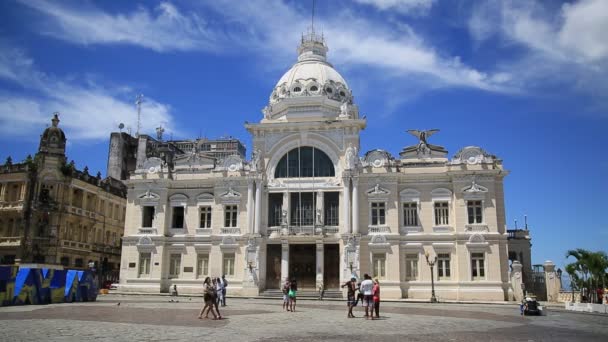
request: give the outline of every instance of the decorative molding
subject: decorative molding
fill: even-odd
[[[449,163],[451,165],[460,165],[462,164],[473,165],[485,163],[493,163],[497,158],[496,156],[489,154],[481,148],[476,146],[469,146],[461,149],[452,159]]]
[[[199,194],[196,198],[198,204],[199,203],[212,203],[214,200],[214,195],[211,193],[207,192]]]
[[[470,185],[461,189],[461,191],[465,200],[475,200],[484,199],[486,194],[489,190],[485,187],[477,184],[475,179],[473,179]]]
[[[433,201],[451,201],[452,197],[452,191],[446,188],[436,188],[431,191],[431,196]]]
[[[420,191],[410,188],[406,188],[399,193],[400,195],[401,202],[413,202],[420,203]]]

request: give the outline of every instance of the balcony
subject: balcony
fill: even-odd
[[[212,228],[196,228],[196,230],[195,234],[198,235],[211,235],[212,233]]]
[[[22,201],[18,201],[2,202],[0,204],[0,209],[5,210],[22,210],[23,208],[24,201],[20,200]]]
[[[240,235],[240,228],[232,227],[224,227],[226,228],[221,228],[220,233],[222,235]]]
[[[386,226],[369,226],[368,229],[369,234],[390,234],[391,232],[390,227]]]
[[[21,243],[21,239],[23,239],[19,236],[17,237],[0,237],[0,247],[19,247]]]
[[[74,241],[68,241],[64,240],[61,244],[62,247],[72,249],[83,251],[87,251],[88,252],[92,250],[92,246],[90,245],[91,244]]]
[[[483,224],[468,224],[466,225],[465,226],[465,232],[476,233],[485,233],[489,232],[489,229],[487,225]]]
[[[157,229],[152,227],[142,227],[138,229],[138,234],[144,234],[153,235],[157,235]]]

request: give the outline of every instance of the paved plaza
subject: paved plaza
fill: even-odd
[[[435,304],[395,302],[381,304],[381,320],[365,321],[360,307],[355,309],[357,318],[347,319],[344,302],[330,301],[300,300],[295,313],[283,312],[280,299],[228,299],[228,306],[221,310],[226,319],[217,321],[196,319],[201,305],[201,297],[178,297],[179,302],[170,302],[170,296],[107,295],[92,303],[77,303],[40,306],[0,307],[0,341],[7,341],[195,341],[346,341],[601,341],[608,341],[608,316],[567,312],[556,308],[548,310],[548,315],[540,317],[520,317],[516,305]]]

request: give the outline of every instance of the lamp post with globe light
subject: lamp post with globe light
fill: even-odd
[[[429,259],[429,255],[428,251],[425,251],[425,256],[427,263],[430,267],[431,271],[431,277],[432,293],[430,301],[432,303],[437,303],[437,299],[435,295],[434,284],[434,266],[437,260],[437,256],[436,255],[431,259]]]

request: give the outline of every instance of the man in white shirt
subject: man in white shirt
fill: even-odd
[[[373,282],[368,274],[364,274],[364,279],[361,283],[360,288],[360,293],[362,293],[364,297],[363,302],[365,309],[365,318],[368,319],[371,317],[372,321],[374,316],[370,314],[370,311],[373,306],[373,298],[372,294],[373,286]]]

